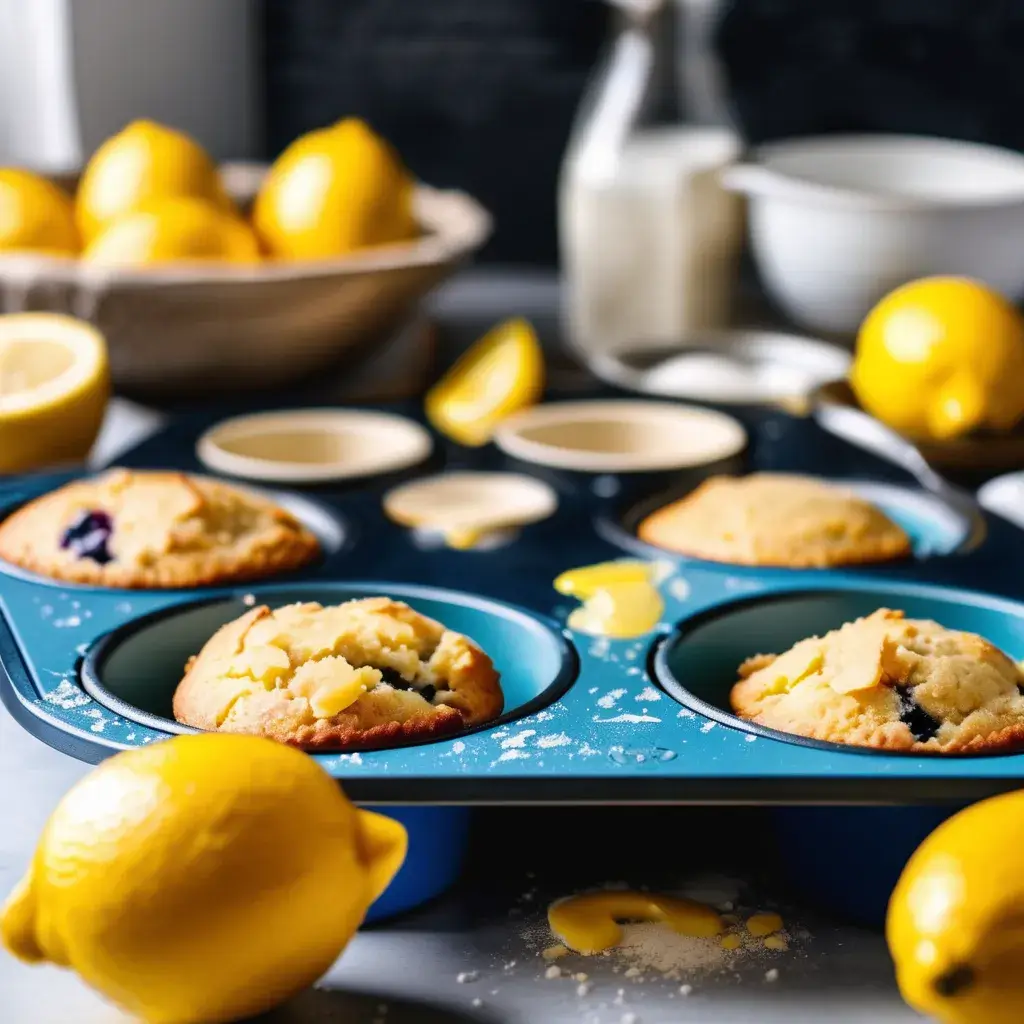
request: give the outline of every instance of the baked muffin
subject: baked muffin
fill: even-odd
[[[262,605],[222,627],[190,662],[174,696],[173,709],[176,720],[201,729],[261,735],[308,749],[368,748],[445,735],[498,717],[504,704],[498,675],[490,658],[472,641],[401,603],[382,596],[325,607],[317,603],[293,604],[273,611]]]
[[[731,705],[740,717],[775,729],[830,742],[890,750],[938,753],[997,753],[1024,745],[1024,673],[1007,655],[976,634],[948,629],[932,621],[906,619],[901,611],[881,609],[825,635],[804,640],[780,656],[759,654],[739,667],[740,680],[731,691]]]
[[[688,495],[652,513],[641,522],[637,535],[645,542],[682,554],[723,563],[798,568],[824,567],[891,560],[907,556],[912,551],[908,535],[875,506],[843,488],[806,477],[785,474],[759,473],[743,477],[717,476],[706,481]]]
[[[0,524],[0,558],[46,576],[75,583],[128,588],[171,588],[250,580],[299,567],[316,557],[320,550],[317,538],[294,517],[264,496],[214,480],[175,472],[140,472],[117,469],[91,479],[75,481],[25,505]]]

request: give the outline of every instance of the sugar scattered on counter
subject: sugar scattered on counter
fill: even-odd
[[[542,723],[553,720],[555,716],[551,711],[544,710],[533,716],[531,720],[538,723]]]
[[[677,714],[677,718],[687,719],[691,719],[696,717],[696,713],[686,708],[682,708]]]
[[[647,722],[652,723],[661,723],[661,718],[645,714],[622,713],[613,717],[605,718],[595,715],[592,720],[599,723],[626,723],[635,724]]]
[[[591,991],[591,985],[585,982],[578,985],[576,991],[578,997],[583,998]]]
[[[635,701],[652,702],[661,701],[661,694],[657,689],[649,685],[635,697]]]
[[[544,749],[559,747],[571,744],[572,740],[569,736],[563,733],[559,733],[540,737],[537,741],[537,746]]]
[[[766,971],[765,976],[765,980],[770,983],[777,981],[779,977],[779,973],[778,969],[773,968]]]
[[[745,741],[748,743],[755,743],[758,737],[752,734],[746,736]]]
[[[516,749],[510,749],[505,751],[498,757],[496,762],[504,762],[522,759],[528,759],[532,756],[527,752]]]
[[[460,755],[465,751],[466,747],[465,743],[460,740],[452,743],[451,754]]]
[[[65,679],[60,682],[56,688],[43,696],[43,701],[66,710],[70,710],[90,703],[90,698],[69,680]]]
[[[536,735],[536,730],[524,730],[519,733],[509,737],[501,741],[501,745],[502,749],[517,749],[525,747],[529,738]]]
[[[556,965],[551,965],[546,970],[544,975],[546,979],[553,980],[562,977],[562,970]]]
[[[611,709],[617,704],[618,700],[626,694],[626,689],[615,689],[600,697],[596,702],[599,707],[606,709]]]
[[[716,726],[716,722],[710,721],[704,724],[701,728],[701,732],[706,734],[713,730]]]
[[[689,984],[685,984],[679,987],[679,993],[685,997],[690,995],[693,991],[693,987]]]
[[[582,983],[588,981],[589,977],[586,973],[582,972],[578,972],[573,976],[575,981]]]

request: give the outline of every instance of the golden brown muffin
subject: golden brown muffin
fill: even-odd
[[[376,596],[327,607],[314,603],[289,605],[273,611],[262,605],[222,627],[190,662],[173,698],[175,719],[200,729],[261,735],[308,749],[364,749],[448,734],[496,718],[504,707],[499,677],[490,658],[470,640],[400,602]]]
[[[687,496],[660,509],[645,518],[638,529],[639,537],[650,544],[689,556],[731,564],[809,568],[884,561],[905,557],[911,553],[909,536],[874,505],[840,487],[806,477],[785,474],[759,473],[739,478],[719,475],[706,481]]]
[[[0,558],[24,568],[63,581],[126,588],[170,588],[252,580],[300,567],[319,555],[319,541],[298,520],[264,496],[209,478],[190,476],[183,473],[115,469],[91,479],[76,481],[26,504],[0,524]]]
[[[976,634],[947,629],[934,621],[906,619],[901,611],[881,609],[825,635],[804,640],[780,656],[759,654],[739,667],[740,680],[731,691],[731,705],[740,717],[779,730],[830,742],[899,751],[942,753],[996,753],[1024,746],[1024,673],[1007,655]]]

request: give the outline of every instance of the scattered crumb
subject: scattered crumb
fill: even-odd
[[[635,967],[631,967],[624,972],[624,976],[628,978],[632,978],[639,977],[642,973],[640,969],[634,966]]]
[[[685,984],[679,987],[679,993],[684,996],[688,996],[692,993],[693,989],[691,985]]]
[[[763,944],[766,949],[783,952],[788,950],[789,946],[785,938],[779,935],[772,934],[765,938]]]
[[[256,598],[254,594],[248,593],[242,596],[242,602],[245,606],[250,607],[254,606],[256,602]]]
[[[591,984],[584,982],[579,984],[576,990],[578,997],[583,998],[591,991]]]
[[[779,977],[779,973],[778,969],[772,968],[765,973],[765,980],[770,983],[777,981]]]
[[[467,972],[460,972],[456,977],[457,983],[462,984],[470,983],[476,981],[478,977],[478,971],[469,971]]]
[[[613,1005],[623,1005],[625,1001],[625,991],[623,988],[619,988],[613,1001]]]
[[[569,949],[561,944],[555,944],[544,949],[541,953],[542,958],[549,961],[555,960],[569,955]]]
[[[456,741],[452,744],[452,754],[459,755],[463,753],[465,749],[465,743],[462,740]]]
[[[556,965],[550,965],[545,972],[545,978],[552,980],[562,977],[562,970]]]
[[[751,916],[746,923],[747,930],[753,937],[763,937],[771,935],[781,930],[784,926],[784,922],[779,914],[772,912],[763,912]]]
[[[588,975],[583,972],[579,972],[574,975],[574,980],[581,983],[588,981]]]

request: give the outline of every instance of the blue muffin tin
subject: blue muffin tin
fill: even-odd
[[[916,558],[852,572],[737,569],[640,548],[632,533],[638,508],[693,485],[703,474],[597,476],[554,472],[509,461],[493,448],[467,451],[438,440],[433,458],[405,476],[451,468],[514,469],[545,477],[560,492],[558,513],[488,550],[455,551],[429,545],[414,533],[384,519],[380,495],[394,480],[371,480],[343,489],[308,490],[287,500],[325,538],[325,557],[302,573],[241,587],[167,591],[125,591],[63,585],[0,567],[0,695],[21,724],[50,745],[89,762],[187,730],[170,720],[170,698],[186,657],[196,652],[214,629],[255,601],[340,600],[373,592],[393,595],[471,635],[491,654],[502,674],[507,701],[501,720],[447,739],[386,750],[314,755],[355,800],[370,804],[738,802],[743,803],[961,803],[1022,785],[1024,755],[946,757],[882,754],[805,741],[739,723],[724,704],[738,662],[758,650],[777,649],[883,603],[984,634],[1016,658],[1024,658],[1024,604],[1012,600],[1022,576],[1020,533],[992,515],[965,516],[924,494],[899,471],[825,434],[813,421],[747,409],[741,413],[752,439],[741,468],[801,472],[858,482],[915,537]],[[672,569],[660,585],[665,601],[664,621],[648,635],[623,642],[567,632],[564,625],[574,603],[555,593],[551,580],[566,568],[627,556],[639,550],[664,560]],[[202,471],[194,456],[195,439],[216,419],[187,415],[118,461],[130,467]],[[9,509],[66,481],[66,475],[12,480],[0,487],[0,502]],[[388,407],[418,420],[415,408]]]

